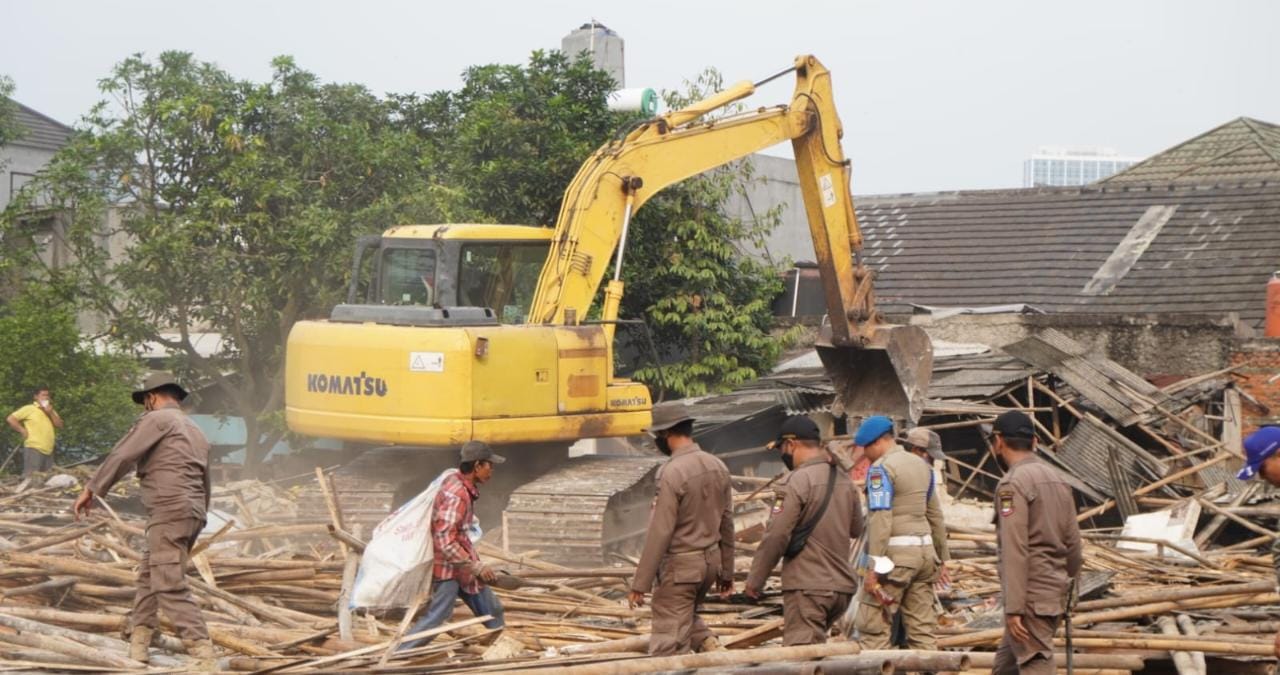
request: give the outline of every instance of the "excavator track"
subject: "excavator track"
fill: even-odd
[[[520,487],[512,493],[503,517],[502,538],[503,547],[513,552],[540,551],[540,558],[566,565],[591,567],[614,561],[615,556],[634,556],[643,537],[656,487],[655,476],[661,460],[655,457],[589,455],[570,459],[563,465]]]

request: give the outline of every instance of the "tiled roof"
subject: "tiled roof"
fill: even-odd
[[[856,199],[858,220],[866,238],[864,258],[879,273],[876,285],[880,306],[888,313],[909,313],[914,305],[970,307],[1026,302],[1049,312],[1238,314],[1248,325],[1260,326],[1265,308],[1265,283],[1280,266],[1280,180],[1230,185],[1094,186],[876,196]]]
[[[1242,116],[1151,157],[1099,182],[1108,185],[1140,183],[1196,183],[1203,184],[1280,178],[1280,126]]]
[[[12,145],[44,149],[55,151],[63,147],[68,141],[74,129],[14,100],[15,106],[15,120],[22,130],[21,136],[11,142]]]

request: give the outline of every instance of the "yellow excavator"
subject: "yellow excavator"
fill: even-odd
[[[649,423],[653,403],[646,385],[614,375],[614,337],[623,290],[624,255],[633,214],[664,187],[785,141],[791,140],[828,310],[817,348],[837,391],[837,406],[851,416],[879,413],[912,420],[919,416],[931,371],[932,351],[928,336],[918,327],[885,325],[875,306],[872,271],[860,260],[863,239],[857,226],[829,72],[814,56],[799,56],[792,67],[758,83],[743,82],[685,108],[644,121],[588,158],[567,188],[555,227],[473,224],[399,226],[358,242],[347,302],[334,308],[328,321],[303,321],[293,327],[287,346],[286,412],[289,429],[303,435],[342,439],[383,448],[356,461],[350,473],[393,481],[415,474],[427,477],[455,460],[454,450],[471,438],[490,442],[511,459],[498,474],[517,485],[501,518],[508,546],[559,547],[565,558],[590,557],[640,533],[657,461],[650,457],[585,457],[566,462],[568,445],[580,439],[635,436]],[[791,103],[705,120],[709,114],[752,94],[759,85],[793,72],[797,80]],[[597,320],[589,312],[605,275],[610,274]],[[362,300],[356,283],[369,257],[371,282]],[[482,500],[492,521],[503,498]]]

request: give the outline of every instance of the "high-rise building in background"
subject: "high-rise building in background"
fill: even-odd
[[[1074,186],[1085,185],[1108,177],[1142,160],[1142,158],[1120,156],[1114,149],[1093,147],[1081,148],[1041,147],[1032,157],[1024,161],[1023,187],[1054,186]]]
[[[562,38],[562,51],[572,59],[585,50],[590,54],[595,67],[608,73],[615,79],[617,88],[625,88],[624,41],[617,33],[594,20],[583,25]]]

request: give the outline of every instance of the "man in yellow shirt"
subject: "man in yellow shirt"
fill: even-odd
[[[38,387],[33,394],[33,402],[15,411],[7,417],[6,422],[23,437],[23,476],[27,477],[33,473],[51,470],[53,466],[53,455],[55,443],[55,428],[63,428],[63,421],[52,405],[50,392],[47,387]]]

